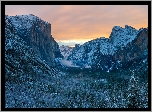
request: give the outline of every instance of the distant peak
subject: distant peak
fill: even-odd
[[[18,16],[33,16],[38,17],[33,14],[28,14],[26,15],[15,15]]]
[[[131,26],[125,25],[125,28],[127,28]]]
[[[100,37],[100,39],[108,39],[105,37]]]
[[[136,29],[131,26],[127,25],[126,24],[124,28],[123,28],[120,26],[114,26],[113,29],[114,30],[127,29],[131,28],[132,29]]]
[[[28,14],[26,15],[17,15],[13,16],[5,15],[5,17],[12,18],[12,19],[15,18],[14,20],[17,21],[15,20],[20,20],[25,21],[23,20],[30,21],[43,21],[47,24],[51,24],[50,23],[46,21],[41,19],[42,18],[35,16],[37,15],[32,14]]]
[[[35,16],[34,14],[30,14],[28,15]]]
[[[135,29],[134,27],[127,25],[125,25],[125,28],[128,29],[128,28]]]
[[[113,30],[119,30],[123,28],[119,26],[115,26],[114,25]]]

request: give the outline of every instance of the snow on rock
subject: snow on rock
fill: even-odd
[[[85,68],[91,68],[91,66],[86,65]]]
[[[51,24],[47,22],[42,20],[38,17],[32,14],[28,14],[30,15],[22,15],[10,16],[6,16],[4,17],[8,20],[5,21],[8,21],[8,24],[12,24],[16,30],[16,34],[21,38],[33,49],[36,54],[44,60],[47,61],[45,62],[51,66],[56,66],[55,58],[61,58],[63,57],[60,52],[59,47],[59,46],[52,36],[51,33]]]
[[[44,104],[40,103],[43,99],[44,100],[46,101],[45,96],[46,98],[46,90],[51,91],[49,86],[53,81],[57,81],[53,78],[54,74],[56,77],[58,76],[56,72],[58,72],[56,70],[46,64],[38,55],[34,53],[33,49],[29,46],[27,44],[22,38],[17,35],[16,30],[14,26],[9,20],[10,19],[6,18],[5,23],[5,74],[5,108],[27,108],[46,107]]]
[[[125,28],[123,28],[119,26],[114,26],[112,30],[112,32],[110,36],[111,40],[112,40],[112,44],[115,46],[118,46],[125,47],[127,44],[128,43],[135,39],[137,34],[139,31],[132,27],[127,25],[125,25]]]
[[[101,37],[87,42],[82,45],[74,47],[71,54],[67,57],[67,60],[69,60],[76,64],[77,65],[83,67],[85,67],[86,63],[88,66],[92,66],[93,62],[94,59],[98,57],[96,55],[101,58],[101,54],[103,56],[108,56],[106,55],[113,56],[119,48],[123,49],[126,45],[134,40],[137,36],[137,35],[141,30],[142,29],[138,30],[130,26],[126,25],[125,24],[125,28],[123,28],[119,26],[114,26],[111,33],[109,38],[107,38]],[[98,52],[98,54],[95,53]],[[96,50],[98,49],[99,51]]]
[[[24,28],[28,29],[31,28],[34,23],[38,21],[42,21],[40,18],[32,14],[28,14],[30,15],[22,15],[10,16],[6,16],[13,22],[11,23],[15,26],[13,27],[22,27],[24,30]],[[49,23],[44,21],[45,24],[49,24]]]
[[[64,57],[64,59],[68,59],[67,58],[72,52],[73,48],[71,47],[62,45],[62,46],[59,47],[61,53]]]

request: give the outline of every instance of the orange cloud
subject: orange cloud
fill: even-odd
[[[23,6],[17,5],[9,5],[11,6],[6,6],[5,13],[7,15],[29,14],[33,14],[37,16],[46,21],[50,22],[52,27],[52,34],[55,39],[55,40],[60,41],[64,41],[62,40],[69,41],[80,40],[85,41],[90,40],[101,37],[109,37],[110,34],[112,30],[113,26],[119,26],[123,27],[126,25],[128,25],[138,29],[142,27],[147,27],[148,25],[148,6],[144,5],[44,5],[46,6],[40,5],[33,5],[35,6],[27,5],[21,5]]]

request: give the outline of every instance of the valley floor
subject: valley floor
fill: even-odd
[[[6,102],[6,108],[63,108],[148,108],[148,83],[136,77],[136,81],[135,84],[131,78],[132,74],[128,75],[124,75],[130,73],[126,71],[120,72],[114,72],[110,73],[98,71],[93,71],[90,69],[81,69],[77,67],[65,67],[58,72],[52,76],[41,75],[36,77],[37,78],[31,77],[14,79],[14,81],[6,81],[6,94],[5,98]]]

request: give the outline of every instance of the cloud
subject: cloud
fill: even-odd
[[[74,39],[72,40],[57,40],[57,44],[58,42],[59,46],[64,45],[75,46],[75,44],[80,44],[81,45],[90,40],[91,39],[85,39],[79,40],[81,39],[77,40],[79,39]]]
[[[68,41],[78,40],[82,40],[80,41],[86,40],[90,40],[101,37],[101,36],[108,37],[109,37],[110,34],[113,27],[114,26],[119,26],[124,27],[126,24],[135,28],[138,29],[142,27],[147,27],[148,25],[148,6],[144,5],[44,5],[46,6],[40,5],[21,5],[23,6],[17,5],[9,5],[11,6],[7,6],[6,5],[5,14],[9,15],[28,14],[33,14],[41,18],[42,19],[51,23],[52,29],[51,29],[53,37],[58,41],[64,40]],[[63,42],[61,42],[65,44],[67,43]]]

